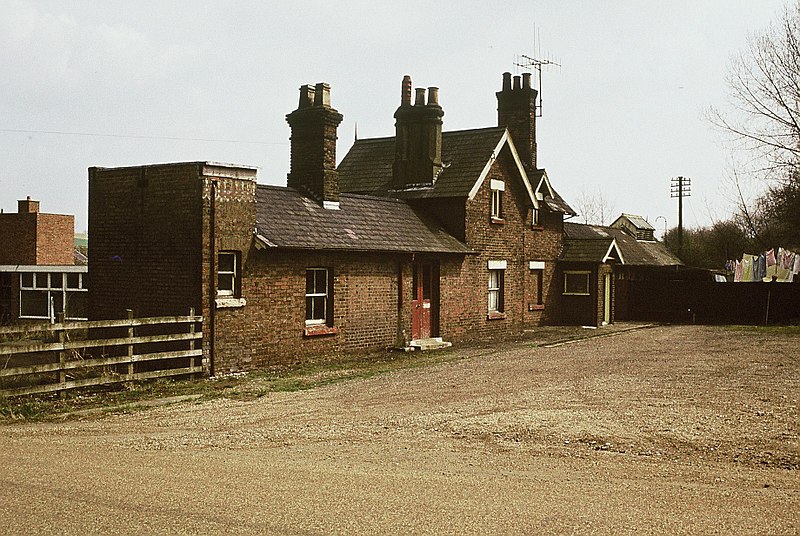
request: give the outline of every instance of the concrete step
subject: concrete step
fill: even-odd
[[[432,350],[450,347],[452,346],[452,343],[443,341],[441,337],[436,337],[434,338],[418,339],[410,341],[409,345],[412,349],[423,351],[428,350]]]

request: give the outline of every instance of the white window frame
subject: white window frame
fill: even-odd
[[[69,305],[72,293],[84,293],[88,292],[85,282],[86,272],[68,271],[61,271],[49,272],[41,270],[35,271],[25,271],[19,273],[19,319],[46,319],[54,321],[56,313],[54,309],[55,295],[61,294],[61,307],[67,320],[87,320],[87,317],[72,316]],[[24,294],[27,292],[45,292],[47,301],[47,315],[23,315]],[[78,275],[78,287],[68,287],[68,277],[72,274]],[[28,275],[31,279],[31,285],[26,285],[24,280]],[[41,276],[45,276],[45,284],[41,286]]]
[[[564,286],[563,295],[586,296],[590,295],[591,286],[590,283],[591,271],[577,270],[569,270],[564,272]],[[569,286],[567,281],[570,276],[574,277],[581,276],[585,277],[586,288],[586,292],[569,292],[568,289]]]
[[[539,227],[540,225],[540,211],[538,208],[534,207],[531,211],[532,216],[531,217],[531,223],[532,227]]]
[[[306,317],[305,326],[326,325],[330,325],[330,321],[328,307],[331,293],[330,276],[329,268],[314,267],[306,268],[306,290],[305,294],[306,304]],[[313,289],[316,290],[318,278],[321,275],[325,284],[325,292],[308,292],[308,278],[310,273],[314,273],[314,282]],[[323,297],[322,312],[321,318],[317,313],[317,309],[314,306],[315,298]],[[308,318],[309,314],[309,303],[311,306],[311,318]]]
[[[490,180],[491,198],[491,208],[490,206],[491,217],[497,219],[503,219],[503,194],[505,187],[504,182],[500,180],[492,179]]]
[[[504,268],[488,269],[488,290],[487,297],[488,313],[504,313]]]
[[[239,292],[239,273],[240,255],[238,251],[234,251],[219,251],[217,255],[217,296],[228,297],[236,297]],[[233,270],[224,270],[220,269],[221,264],[220,259],[224,256],[229,256],[233,258]],[[220,282],[220,276],[230,276],[230,288],[227,286],[223,287]]]

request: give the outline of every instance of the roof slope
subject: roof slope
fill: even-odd
[[[613,227],[617,227],[617,223],[621,220],[626,219],[637,229],[654,231],[655,229],[650,223],[641,216],[632,214],[624,213],[619,217],[610,225]]]
[[[340,195],[340,210],[325,209],[316,201],[300,194],[297,190],[286,187],[258,185],[256,215],[257,237],[264,246],[280,248],[351,251],[456,253],[460,254],[473,253],[470,248],[447,233],[437,224],[415,211],[404,201],[393,199],[350,194]]]
[[[636,266],[674,266],[683,264],[679,259],[666,249],[662,242],[650,241],[639,241],[619,229],[603,226],[580,224],[564,222],[565,246],[560,260],[582,262],[600,262],[611,243],[615,242],[624,260],[624,264]]]
[[[438,176],[432,188],[421,188],[391,193],[406,198],[435,197],[467,197],[489,160],[497,156],[492,154],[506,131],[505,127],[486,128],[456,131],[442,133],[442,159],[444,167]],[[395,137],[357,140],[338,167],[341,191],[382,196],[393,190],[392,168],[395,156]]]

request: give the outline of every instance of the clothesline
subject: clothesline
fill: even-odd
[[[800,255],[786,249],[779,247],[777,251],[771,249],[758,255],[744,254],[741,260],[730,260],[726,262],[726,269],[734,274],[734,282],[755,282],[762,281],[793,282],[796,275],[800,274]]]

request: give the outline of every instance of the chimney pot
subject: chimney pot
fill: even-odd
[[[426,91],[425,88],[416,88],[415,90],[416,94],[415,101],[414,105],[424,106],[425,102],[425,95]]]
[[[300,87],[300,95],[298,107],[299,109],[306,108],[312,106],[315,98],[315,91],[313,87],[309,85],[304,85]]]
[[[330,85],[326,83],[323,82],[316,84],[315,89],[314,102],[314,106],[319,106],[330,107]]]
[[[532,74],[530,73],[523,73],[522,76],[522,87],[528,89],[526,88],[531,88],[531,80]]]
[[[512,88],[512,81],[511,76],[512,76],[510,72],[504,72],[503,75],[503,80],[502,91],[510,91]]]
[[[27,196],[25,200],[18,200],[18,213],[39,213],[39,201],[32,200],[30,196]]]
[[[516,90],[520,89],[521,86],[520,81],[521,83],[521,78],[518,74],[513,77],[513,89]]]
[[[405,75],[402,82],[401,93],[401,105],[411,105],[412,81],[410,75]]]
[[[428,106],[439,106],[438,97],[438,87],[429,87],[428,90],[428,103],[427,101]]]

